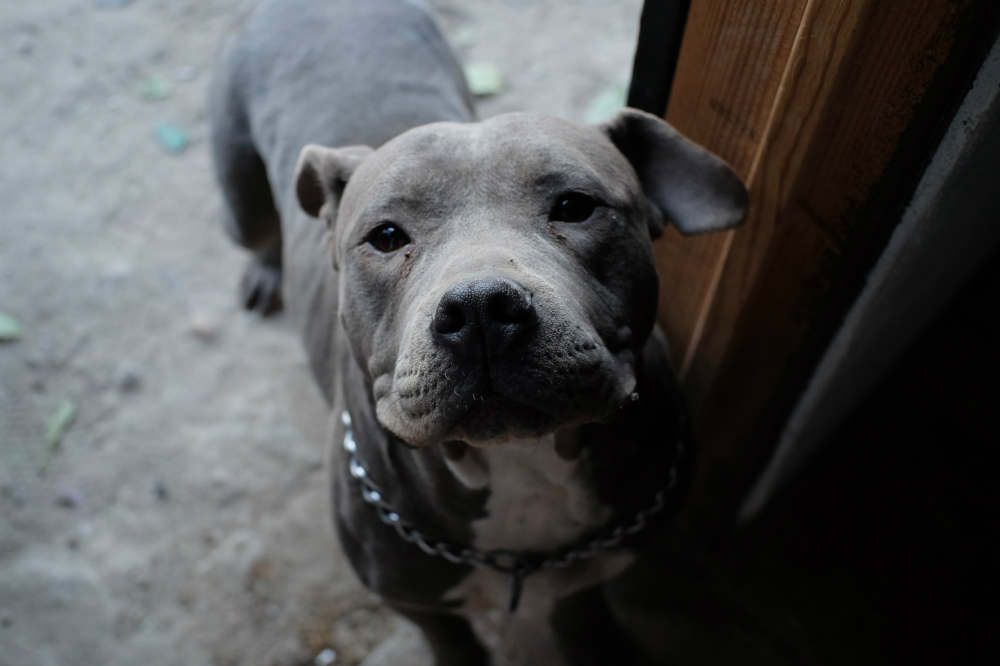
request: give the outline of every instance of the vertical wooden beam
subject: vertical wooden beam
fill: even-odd
[[[752,212],[744,228],[712,237],[690,239],[668,234],[658,249],[661,274],[661,319],[678,357],[702,447],[687,516],[735,510],[734,479],[745,475],[768,445],[750,442],[780,391],[789,362],[805,341],[828,292],[844,271],[860,268],[845,265],[842,256],[859,220],[857,212],[878,182],[931,79],[951,49],[958,18],[969,4],[967,0],[917,0],[905,3],[881,3],[876,0],[818,0],[743,3],[736,0],[693,0],[667,117],[677,128],[726,158],[749,183]]]
[[[794,197],[793,183],[802,170],[821,122],[838,102],[832,99],[839,79],[852,55],[861,24],[870,8],[870,2],[843,0],[838,2],[809,0],[803,10],[769,112],[760,143],[746,176],[754,208],[745,228],[728,233],[722,241],[713,271],[715,289],[705,294],[683,362],[684,382],[695,397],[694,405],[697,410],[711,389],[736,333],[736,325],[755,287],[758,273],[766,257],[783,213]],[[788,279],[797,281],[801,275],[789,270]]]
[[[745,180],[749,176],[752,163],[758,153],[806,0],[763,0],[747,3],[724,0],[693,0],[690,10],[666,119],[680,131],[725,158]],[[713,300],[721,260],[730,241],[729,234],[685,238],[669,227],[655,247],[660,275],[660,322],[666,332],[678,365],[693,353],[697,329],[706,305]]]

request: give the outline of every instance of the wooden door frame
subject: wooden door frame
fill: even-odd
[[[750,185],[752,210],[747,224],[738,230],[702,237],[682,237],[671,229],[655,246],[660,274],[660,321],[673,345],[681,379],[692,410],[699,446],[693,487],[678,524],[689,533],[710,536],[726,533],[751,483],[770,457],[781,428],[816,363],[890,235],[995,33],[998,10],[990,0],[921,0],[890,4],[873,0],[692,0],[665,116],[678,129],[728,160]]]

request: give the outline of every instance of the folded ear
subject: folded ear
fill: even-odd
[[[654,238],[660,235],[665,218],[669,219],[682,234],[689,234],[726,229],[740,224],[744,219],[748,204],[748,196],[745,186],[735,173],[723,160],[681,135],[666,122],[648,113],[626,108],[600,127],[634,167],[647,198],[655,205],[661,215],[654,215],[649,227]]]
[[[340,198],[349,179],[357,167],[373,150],[367,146],[350,146],[339,148],[329,148],[313,144],[309,144],[302,149],[297,163],[295,180],[297,197],[300,205],[304,212],[313,217],[323,217],[330,220],[338,205]]]

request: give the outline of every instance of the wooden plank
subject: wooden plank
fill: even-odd
[[[694,0],[691,5],[666,119],[682,132],[721,155],[746,179],[761,147],[761,142],[806,0],[763,0],[747,3],[724,0]],[[728,234],[684,238],[669,226],[663,237],[654,245],[660,274],[660,321],[671,343],[676,361],[681,363],[691,350],[697,324],[714,290],[716,273],[728,241]]]
[[[711,388],[735,334],[736,324],[754,287],[757,274],[768,251],[780,217],[793,195],[792,184],[801,172],[808,153],[813,146],[817,129],[830,110],[837,81],[853,53],[860,26],[871,6],[869,2],[850,0],[835,2],[811,0],[803,12],[771,111],[772,122],[768,124],[754,165],[748,177],[753,211],[744,228],[729,233],[715,269],[719,286],[702,305],[697,333],[690,342],[684,365],[685,383],[696,412]]]
[[[880,3],[875,0],[810,1],[802,13],[755,163],[748,170],[753,211],[747,226],[718,241],[717,264],[694,269],[703,284],[717,278],[717,289],[702,290],[699,314],[686,341],[689,370],[684,381],[693,405],[702,446],[686,520],[733,511],[741,479],[767,452],[768,442],[750,442],[766,417],[775,418],[774,404],[790,361],[808,335],[827,294],[845,266],[841,256],[858,220],[856,213],[881,176],[930,81],[951,49],[957,18],[968,3],[961,0],[917,0],[907,3]],[[686,94],[674,87],[675,100]]]

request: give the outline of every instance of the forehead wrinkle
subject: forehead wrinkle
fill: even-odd
[[[370,201],[360,212],[359,218],[369,220],[375,218],[401,216],[412,218],[443,217],[449,214],[455,207],[469,170],[445,156],[427,153],[420,155],[408,155],[383,169],[371,180],[364,197]]]
[[[590,141],[591,137],[581,137],[582,128],[567,128],[557,125],[552,132],[527,125],[516,125],[502,133],[495,131],[492,144],[495,179],[519,186],[535,192],[545,192],[557,188],[590,190],[592,195],[602,195],[612,203],[623,204],[635,193],[628,169],[622,168],[612,146]]]
[[[561,167],[556,166],[554,170],[546,171],[530,180],[530,185],[534,191],[547,192],[558,190],[580,189],[594,193],[598,193],[605,190],[601,179],[589,169],[574,164]]]
[[[440,213],[441,206],[433,200],[425,197],[404,195],[394,195],[385,200],[377,200],[360,211],[359,217],[364,220],[392,220],[401,214],[406,217],[422,217]]]

